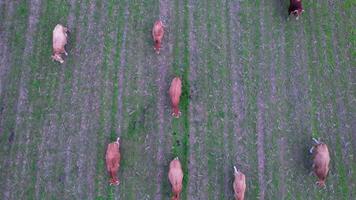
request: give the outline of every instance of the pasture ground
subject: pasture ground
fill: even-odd
[[[179,156],[185,172],[182,199],[232,199],[233,164],[247,175],[246,199],[356,199],[356,179],[355,56],[356,1],[315,0],[303,1],[305,11],[299,21],[287,18],[288,0],[221,0],[217,1],[203,0],[144,0],[81,0],[1,0],[0,6],[0,199],[156,199],[169,199],[170,185],[167,178],[169,160]],[[331,170],[324,190],[315,186],[316,177],[311,174],[309,150],[312,137],[319,137],[329,145],[331,154]],[[104,158],[106,145],[120,135],[122,160],[119,175],[122,183],[117,187],[109,187]],[[63,65],[50,61],[52,30],[58,22],[70,28],[69,54]],[[171,118],[168,88],[173,76],[181,76],[183,83],[183,92],[180,106],[183,115],[178,119]],[[154,54],[151,33],[152,24],[159,17],[165,22],[166,30],[161,55]]]

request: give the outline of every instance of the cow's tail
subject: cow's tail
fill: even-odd
[[[239,172],[238,171],[236,167],[237,166],[234,166],[234,170],[235,174]]]

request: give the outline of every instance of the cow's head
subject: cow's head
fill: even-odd
[[[299,16],[301,16],[301,14],[305,11],[302,9],[298,9],[291,12],[291,14],[293,14],[296,18],[297,21],[299,18]]]
[[[63,62],[64,64],[64,61],[60,54],[54,54],[51,56],[52,60],[56,61],[62,64]]]

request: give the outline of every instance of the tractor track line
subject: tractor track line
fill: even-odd
[[[11,0],[7,8],[7,12],[6,12],[3,20],[5,20],[6,21],[2,27],[4,31],[0,31],[0,46],[4,48],[0,49],[0,84],[0,135],[1,137],[4,133],[4,128],[5,114],[8,109],[8,108],[5,104],[7,99],[6,95],[3,92],[7,86],[7,77],[9,73],[9,71],[11,67],[10,61],[12,60],[11,57],[12,55],[10,54],[11,44],[9,40],[10,34],[11,31],[7,29],[11,29],[12,22],[15,11],[14,7],[18,6],[16,4],[15,6]],[[4,159],[4,160],[3,164],[7,163],[9,159]]]
[[[257,115],[257,128],[256,126],[257,132],[257,145],[258,165],[258,177],[260,188],[259,199],[264,199],[265,197],[266,184],[265,181],[265,154],[264,150],[265,132],[265,106],[264,101],[262,96],[263,94],[261,88],[259,92],[258,90],[257,99],[258,112]]]
[[[189,61],[191,65],[189,75],[190,73],[189,80],[191,84],[191,90],[195,92],[194,84],[197,78],[197,74],[196,70],[197,64],[196,60],[198,55],[197,48],[196,40],[196,36],[195,32],[192,31],[194,26],[193,17],[193,11],[195,8],[195,6],[192,0],[189,0],[189,30],[191,30],[189,33],[189,43],[190,61]],[[189,174],[188,190],[187,193],[189,197],[193,197],[197,190],[197,189],[192,182],[193,178],[197,176],[197,171],[195,167],[196,163],[196,159],[194,154],[193,156],[193,150],[191,149],[189,156],[189,162],[188,166]],[[194,147],[197,141],[196,140],[196,129],[191,126],[190,132],[189,143],[189,147]],[[193,114],[195,112],[196,108],[195,108],[193,103],[193,99],[192,98],[189,106],[189,110],[190,116],[195,116],[197,116]],[[190,123],[191,125],[195,122],[194,121],[192,117],[190,119]]]
[[[118,83],[118,95],[117,99],[118,107],[118,111],[116,115],[117,122],[118,126],[116,128],[116,132],[117,136],[121,136],[122,135],[123,115],[123,100],[124,84],[124,80],[125,76],[124,76],[126,65],[126,53],[128,25],[128,18],[130,14],[129,10],[129,6],[127,2],[125,9],[125,15],[124,24],[125,22],[124,29],[122,35],[122,41],[120,49],[119,57],[120,61],[119,70],[117,71]]]
[[[78,19],[76,22],[76,35],[75,42],[76,46],[73,50],[73,68],[73,77],[72,82],[70,102],[69,103],[72,108],[69,114],[68,125],[70,130],[68,132],[74,135],[68,135],[67,142],[66,150],[65,171],[65,177],[64,186],[65,194],[71,195],[71,197],[64,197],[68,199],[71,198],[80,198],[77,196],[81,194],[77,184],[74,184],[74,179],[79,176],[78,168],[78,163],[75,162],[75,159],[78,159],[78,153],[75,144],[78,143],[78,137],[77,135],[78,129],[81,129],[81,118],[79,118],[78,111],[81,115],[82,111],[81,105],[85,103],[80,98],[78,94],[80,90],[79,87],[82,77],[81,72],[83,71],[80,64],[82,60],[80,55],[83,54],[83,50],[85,46],[85,42],[83,41],[85,37],[85,33],[82,27],[84,21],[87,16],[88,12],[86,12],[87,8],[84,4],[84,1],[77,9],[73,8],[73,10],[79,9],[79,14]],[[73,173],[77,172],[76,176],[73,176]],[[76,125],[80,122],[80,126]],[[78,103],[80,106],[77,107]]]
[[[89,20],[89,27],[88,32],[92,34],[96,34],[98,37],[97,41],[95,41],[97,45],[92,45],[94,46],[89,54],[88,60],[86,66],[88,66],[88,77],[89,77],[86,88],[90,88],[91,87],[89,99],[90,103],[86,111],[86,115],[91,116],[88,120],[89,124],[89,131],[86,138],[88,138],[86,145],[82,145],[82,147],[87,147],[84,150],[85,157],[88,156],[94,158],[89,160],[85,159],[88,161],[85,174],[88,190],[88,199],[94,199],[95,187],[95,183],[91,177],[95,177],[97,158],[96,160],[97,146],[95,145],[98,141],[97,130],[99,130],[98,122],[100,114],[99,108],[99,104],[100,99],[99,94],[100,83],[100,79],[95,77],[98,77],[97,72],[102,72],[98,66],[102,66],[103,62],[104,44],[104,32],[103,32],[108,16],[106,11],[107,7],[106,1],[104,1],[101,6],[99,13],[101,13],[99,21],[99,24],[94,21]],[[96,10],[96,1],[92,8],[94,13]]]
[[[276,84],[278,85],[278,82],[276,83],[276,67],[272,65],[273,69],[271,72],[271,80],[273,80],[272,87],[271,102],[277,106],[277,124],[279,120],[279,124],[277,125],[277,131],[280,132],[287,129],[286,123],[283,114],[286,111],[281,109],[283,109],[281,105],[287,97],[286,96],[286,88],[284,87],[279,88],[280,94],[276,90]],[[281,196],[281,200],[286,198],[287,189],[286,174],[285,170],[287,169],[286,157],[287,143],[284,134],[279,133],[278,148],[278,154],[279,162],[281,165],[278,172],[280,176],[279,181],[279,186],[278,191]],[[281,45],[278,45],[278,54],[279,58],[276,64],[279,63],[279,66],[286,66],[285,53],[285,41],[286,41],[284,33],[286,28],[283,23],[280,28],[280,34],[276,40],[281,42]],[[286,78],[285,70],[281,70],[281,75],[278,79],[283,82],[285,82]],[[285,11],[284,7],[280,3],[278,11],[281,12]],[[284,20],[282,16],[278,20],[283,21]],[[273,41],[274,44],[276,41]]]
[[[169,88],[169,83],[166,82],[168,69],[172,62],[172,42],[173,38],[170,32],[172,25],[172,11],[170,6],[169,0],[159,0],[159,13],[160,17],[163,21],[163,23],[167,26],[168,30],[165,35],[163,39],[163,48],[160,55],[157,55],[158,63],[157,61],[158,69],[156,83],[158,87],[157,109],[158,113],[158,144],[167,144],[165,140],[165,130],[164,126],[169,123],[165,119],[166,106],[165,106],[168,101],[168,93],[166,89]],[[156,178],[156,185],[155,200],[161,200],[163,197],[162,184],[164,181],[165,177],[163,173],[165,164],[163,163],[164,157],[164,150],[169,150],[162,145],[158,145],[157,150],[156,160],[158,168]]]
[[[29,62],[31,53],[32,53],[34,46],[33,40],[35,36],[37,29],[37,25],[39,21],[41,1],[39,0],[34,0],[29,3],[30,10],[29,8],[28,24],[26,32],[26,36],[25,47],[23,52],[22,65],[23,65]],[[30,69],[29,67],[24,67],[21,71],[20,77],[20,81],[18,98],[16,108],[16,115],[15,134],[19,132],[21,127],[25,125],[24,115],[28,113],[30,109],[28,103],[28,91],[27,87],[29,79],[28,76]],[[8,175],[6,181],[7,188],[4,194],[4,199],[10,195],[14,195],[10,186],[10,182],[11,176]],[[15,166],[20,166],[20,160],[24,161],[26,159],[22,159],[20,153],[18,152],[16,157]],[[26,136],[24,138],[26,139],[26,143],[28,142],[29,132],[28,128],[29,127],[25,128],[26,132]],[[18,140],[19,144],[23,143],[23,141]],[[13,173],[14,175],[19,173]]]
[[[265,162],[265,154],[264,145],[266,140],[265,139],[266,126],[265,125],[265,105],[264,90],[262,85],[258,83],[259,90],[257,96],[257,122],[256,126],[257,134],[257,145],[258,167],[258,178],[260,191],[259,192],[259,199],[264,200],[266,191],[265,170],[266,165]],[[262,0],[261,5],[262,6],[259,10],[259,23],[261,35],[262,48],[260,48],[260,54],[259,56],[263,58],[265,53],[268,47],[265,48],[263,39],[265,36],[266,29],[264,20],[265,20],[263,15],[265,11],[264,8],[264,1]],[[264,60],[261,60],[259,66],[261,72],[264,68]],[[262,78],[260,82],[264,79]]]
[[[119,137],[123,135],[122,131],[123,123],[123,102],[124,82],[125,76],[124,76],[126,65],[127,60],[126,55],[127,38],[128,26],[128,18],[130,14],[129,7],[129,5],[126,1],[124,19],[124,28],[122,33],[122,37],[120,49],[120,52],[117,51],[119,58],[120,63],[118,68],[119,68],[116,73],[116,78],[117,76],[118,80],[114,80],[118,82],[118,84],[117,107],[116,119],[117,119],[116,123],[117,123],[115,131],[117,131],[115,133],[111,133],[111,134],[115,134],[118,138]],[[110,190],[117,194],[118,188],[115,188],[115,190]],[[115,200],[119,199],[119,195],[115,195],[114,198]]]
[[[203,140],[205,139],[206,131],[205,127],[201,128],[200,124],[206,124],[207,119],[205,106],[200,96],[202,96],[197,86],[199,78],[198,73],[203,69],[199,69],[202,63],[205,63],[204,59],[199,57],[199,49],[197,40],[201,38],[197,35],[202,32],[203,38],[207,39],[207,27],[203,24],[195,24],[194,12],[198,12],[198,3],[191,0],[189,2],[189,38],[190,64],[191,62],[190,70],[190,74],[189,78],[191,87],[191,92],[192,96],[190,101],[189,108],[190,116],[195,116],[190,118],[190,131],[189,144],[191,148],[190,152],[189,172],[188,195],[193,199],[207,199],[208,175],[206,163],[207,163],[207,158],[203,153],[207,151]],[[204,26],[202,31],[198,31],[198,26]],[[198,148],[197,153],[194,149],[195,145]],[[206,75],[206,68],[203,68]],[[202,165],[198,164],[202,162]]]
[[[4,6],[6,11],[2,21],[5,21],[3,26],[0,26],[0,79],[0,103],[3,99],[3,93],[5,86],[6,79],[10,69],[10,63],[12,55],[11,56],[9,42],[10,31],[8,30],[11,24],[13,17],[15,8],[13,1],[10,1],[8,5],[3,2],[6,5]],[[2,134],[1,127],[0,125],[0,136]],[[2,116],[0,116],[0,124],[2,120]]]
[[[84,66],[87,66],[87,70],[83,70],[82,76],[83,80],[83,90],[84,100],[82,96],[80,101],[83,101],[82,108],[79,135],[78,133],[79,145],[79,157],[77,163],[79,168],[77,180],[78,190],[79,196],[83,193],[81,197],[83,198],[93,199],[94,195],[94,182],[90,179],[94,176],[96,157],[96,148],[95,144],[97,139],[96,135],[97,125],[97,120],[99,117],[98,100],[99,102],[98,91],[94,88],[98,87],[99,81],[96,77],[97,66],[101,66],[103,61],[102,57],[103,51],[103,36],[102,27],[106,18],[102,14],[100,20],[100,24],[96,25],[94,16],[97,9],[96,1],[91,1],[89,5],[88,15],[88,26],[86,32],[86,38],[91,40],[93,44],[89,46],[89,45],[86,41],[84,52],[85,58],[82,62]],[[90,39],[90,37],[96,34],[99,39]],[[95,158],[93,159],[86,159],[87,156]],[[101,9],[105,9],[104,5]],[[84,91],[88,91],[87,95]],[[85,179],[85,184],[82,183]],[[94,149],[89,149],[90,147]]]
[[[227,85],[222,89],[223,102],[222,110],[224,114],[221,118],[223,129],[223,160],[224,164],[223,183],[220,190],[223,194],[219,194],[220,198],[225,198],[225,199],[233,197],[233,194],[231,188],[231,184],[233,177],[233,173],[232,166],[236,165],[233,158],[235,158],[235,152],[231,147],[232,143],[230,137],[231,124],[229,119],[230,115],[230,111],[233,106],[231,100],[233,97],[232,86],[234,82],[231,78],[232,69],[231,66],[231,44],[232,40],[231,36],[230,25],[233,21],[231,19],[231,4],[227,1],[222,1],[222,7],[220,11],[222,17],[222,21],[224,21],[223,29],[226,33],[222,38],[222,52],[224,52],[225,56],[223,60],[227,73],[220,72],[224,80],[226,75],[226,80]],[[237,10],[235,7],[235,11]]]
[[[233,128],[234,132],[235,156],[235,162],[234,162],[237,167],[242,167],[245,163],[240,155],[247,154],[244,151],[243,144],[241,141],[245,136],[241,126],[243,120],[245,116],[243,109],[246,105],[246,103],[243,85],[242,75],[243,71],[243,67],[241,63],[241,60],[236,58],[237,52],[233,45],[237,44],[241,38],[241,34],[240,30],[241,26],[237,17],[240,10],[240,5],[238,1],[234,4],[232,3],[230,7],[230,25],[228,26],[232,28],[232,34],[230,37],[230,43],[229,43],[231,51],[229,60],[231,69],[230,78],[232,82],[232,110],[234,114],[234,119],[235,117]]]

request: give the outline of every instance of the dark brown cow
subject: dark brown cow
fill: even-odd
[[[235,178],[233,184],[234,194],[235,200],[244,200],[244,196],[246,188],[245,177],[245,176],[242,172],[238,171],[236,167],[234,165],[234,174]]]
[[[179,77],[175,77],[172,81],[169,91],[170,96],[171,100],[172,110],[172,116],[178,118],[180,117],[181,113],[179,110],[179,105],[181,93],[181,88],[182,86],[181,81]]]
[[[291,14],[293,14],[296,18],[298,21],[299,17],[304,11],[302,7],[302,0],[290,0],[289,12],[289,16]]]
[[[119,145],[120,138],[117,138],[117,141],[109,144],[108,145],[106,153],[106,163],[107,169],[111,178],[109,182],[110,182],[110,185],[119,185],[120,182],[118,178],[117,177],[117,173],[119,169],[120,165],[120,143]]]
[[[313,139],[316,144],[311,148],[310,152],[312,153],[313,157],[313,165],[312,167],[314,172],[318,178],[318,180],[316,184],[321,187],[325,187],[325,183],[329,170],[330,157],[328,148],[326,144],[319,141],[314,138]]]
[[[67,44],[67,40],[68,34],[67,36],[68,28],[60,24],[57,24],[54,29],[53,32],[53,52],[52,59],[58,62],[63,63],[64,61],[62,57],[62,54],[68,55],[68,54],[65,49],[65,45]]]
[[[164,34],[164,26],[162,22],[162,21],[159,20],[155,22],[152,30],[152,34],[154,42],[154,49],[158,55],[160,52],[161,45]]]
[[[172,194],[173,192],[172,200],[179,200],[182,189],[183,173],[180,161],[179,160],[177,156],[175,159],[170,162],[168,177],[170,182],[172,186]]]

